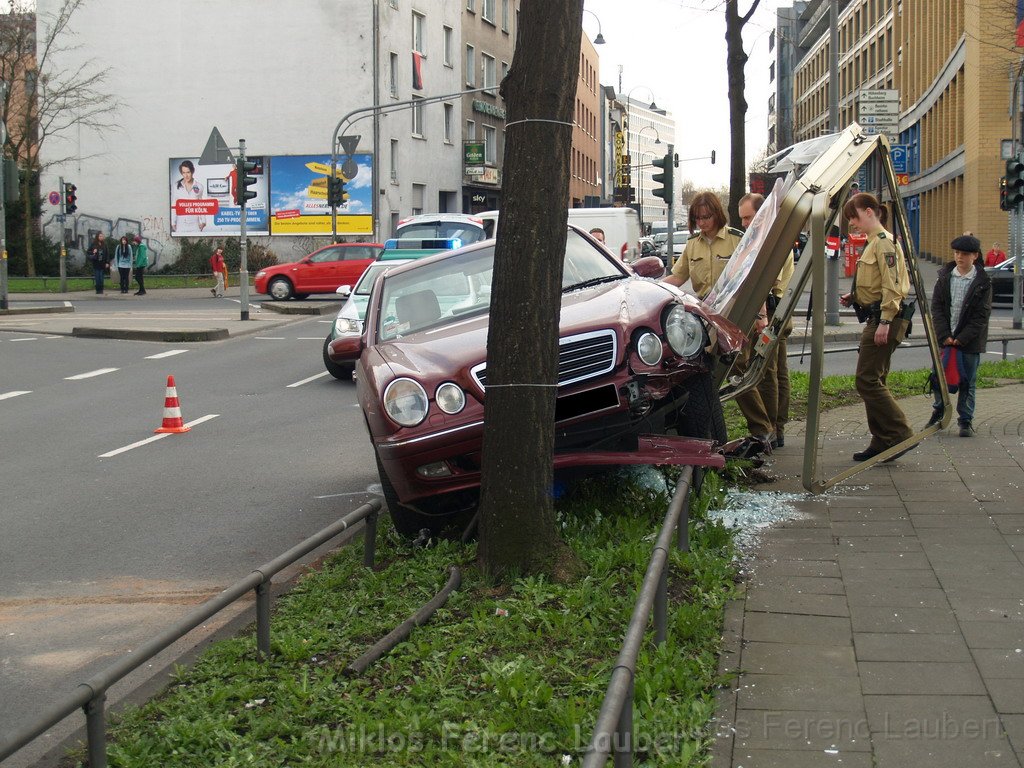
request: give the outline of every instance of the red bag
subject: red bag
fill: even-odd
[[[960,353],[959,349],[953,346],[945,346],[942,352],[944,371],[949,393],[953,393],[957,392],[961,380],[960,363]]]

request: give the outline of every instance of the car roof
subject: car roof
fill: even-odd
[[[454,213],[430,213],[426,214],[418,214],[402,219],[397,223],[396,227],[402,227],[411,223],[440,222],[450,222],[471,223],[483,228],[483,220],[470,214]]]

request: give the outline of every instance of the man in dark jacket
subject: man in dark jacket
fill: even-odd
[[[937,338],[942,347],[955,347],[961,354],[961,379],[957,395],[957,412],[961,438],[974,435],[973,423],[977,371],[981,353],[986,350],[988,328],[992,304],[992,283],[985,271],[980,241],[972,235],[962,235],[952,240],[953,260],[939,271],[931,301],[931,314]],[[934,391],[933,413],[927,425],[932,426],[942,420],[944,414],[940,391]]]

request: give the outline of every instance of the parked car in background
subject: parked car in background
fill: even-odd
[[[442,239],[459,241],[459,247],[489,238],[482,219],[468,214],[454,213],[434,213],[417,215],[400,220],[396,227],[395,238],[404,239]]]
[[[350,379],[354,369],[354,362],[337,363],[331,360],[328,352],[331,341],[342,336],[361,336],[370,293],[376,278],[390,268],[453,248],[456,241],[432,239],[423,240],[407,239],[389,239],[377,259],[368,266],[353,288],[350,284],[341,285],[336,292],[344,301],[324,341],[322,355],[326,370],[335,378],[343,380]]]
[[[1018,257],[1012,256],[997,266],[984,269],[992,281],[993,303],[1012,303],[1013,299],[1014,263]],[[1022,297],[1024,297],[1024,289],[1022,289]]]
[[[379,256],[384,245],[377,243],[339,243],[320,248],[296,262],[279,264],[262,269],[254,276],[255,292],[268,295],[274,300],[303,299],[314,293],[334,293],[340,285],[355,283],[368,266]]]
[[[744,332],[672,286],[642,277],[659,277],[664,273],[658,258],[641,259],[632,269],[577,228],[570,227],[566,242],[560,322],[560,357],[556,415],[555,470],[610,464],[685,463],[712,450],[702,438],[727,439],[722,409],[710,372],[718,357],[733,357],[745,343]],[[478,501],[487,369],[486,351],[495,243],[488,241],[388,269],[374,281],[362,334],[339,337],[328,345],[328,357],[336,364],[355,363],[358,399],[365,415],[387,505],[399,532],[414,537],[423,527],[438,531],[471,515]]]
[[[569,208],[568,223],[588,231],[598,227],[605,232],[605,246],[627,264],[645,255],[654,255],[642,253],[641,231],[637,212],[631,208]],[[500,211],[494,210],[477,214],[483,221],[488,238],[496,237],[499,223]]]

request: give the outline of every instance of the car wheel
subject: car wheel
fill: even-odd
[[[336,363],[330,359],[328,347],[332,337],[328,335],[325,340],[323,347],[323,361],[328,372],[335,378],[341,380],[351,380],[355,365],[352,363]]]
[[[681,435],[706,439],[712,439],[721,444],[727,443],[728,437],[721,401],[715,388],[711,372],[694,375],[683,385],[689,396],[681,411],[679,431]]]
[[[277,277],[272,280],[268,287],[268,292],[272,299],[278,301],[289,300],[293,295],[293,287],[291,283],[287,278]]]
[[[399,502],[396,491],[387,476],[379,457],[375,452],[375,457],[385,502],[396,531],[406,539],[416,539],[423,529],[428,529],[433,536],[452,524],[452,515],[428,515]]]

